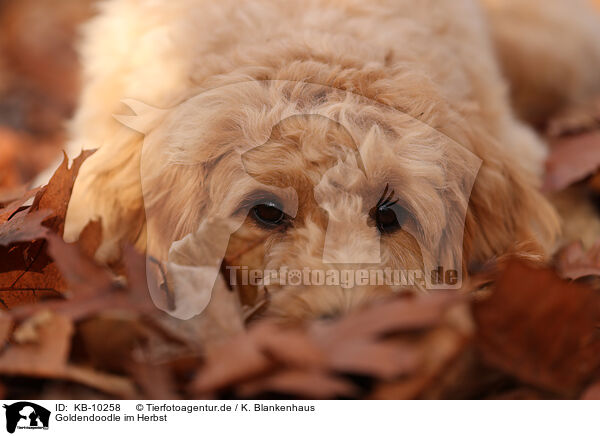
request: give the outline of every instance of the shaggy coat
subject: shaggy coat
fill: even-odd
[[[66,237],[75,240],[89,219],[102,218],[105,240],[97,255],[105,263],[118,259],[122,245],[130,242],[161,261],[174,260],[187,266],[207,265],[207,253],[226,265],[262,269],[295,268],[326,269],[346,267],[420,269],[439,261],[468,274],[471,267],[506,253],[542,258],[551,250],[559,229],[555,212],[538,190],[545,152],[544,143],[525,122],[539,123],[555,111],[600,89],[600,20],[583,0],[252,0],[109,0],[99,3],[99,14],[86,26],[81,48],[84,85],[78,110],[70,125],[72,155],[82,148],[99,148],[81,170],[69,208]],[[266,286],[239,286],[241,301],[252,306],[268,290],[270,299],[269,313],[293,319],[336,314],[395,289],[389,286]],[[373,220],[373,211],[386,199],[402,207],[396,231],[382,233]],[[287,218],[271,229],[252,217],[252,208],[272,198]],[[375,261],[353,256],[374,251]]]

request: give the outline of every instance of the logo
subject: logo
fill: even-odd
[[[43,407],[31,402],[22,401],[8,405],[4,405],[6,416],[6,428],[9,433],[14,433],[16,429],[48,429],[51,412]]]

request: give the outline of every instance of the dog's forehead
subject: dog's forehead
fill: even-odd
[[[328,180],[341,184],[367,187],[374,185],[381,186],[411,177],[421,178],[423,183],[445,184],[449,177],[461,177],[475,174],[479,167],[478,159],[464,148],[459,146],[435,130],[421,123],[415,123],[401,134],[389,134],[375,121],[366,132],[351,125],[347,127],[325,118],[316,122],[314,115],[288,118],[275,127],[268,141],[241,154],[242,165],[247,173],[265,183],[275,183],[293,180],[299,185],[308,183],[314,186],[320,183],[325,175],[329,175]],[[363,175],[361,184],[355,183],[355,179],[345,176],[358,169]],[[465,168],[452,171],[453,160]]]
[[[330,87],[302,82],[269,80],[235,83],[201,92],[159,116],[158,131],[156,142],[167,148],[169,158],[176,162],[205,165],[228,156],[250,173],[257,173],[300,171],[321,176],[334,165],[354,159],[356,166],[364,172],[367,178],[384,174],[410,171],[430,175],[432,165],[447,168],[452,161],[461,170],[453,172],[452,177],[462,177],[462,173],[475,174],[481,165],[481,160],[466,148],[427,124],[399,110],[356,94]],[[156,121],[157,117],[144,115],[145,119]]]
[[[126,105],[133,109],[141,120],[132,121],[137,117],[117,116],[120,121],[143,133],[151,130],[152,122],[155,118],[151,113],[167,112],[169,117],[177,123],[167,123],[170,129],[180,131],[191,127],[187,123],[215,131],[225,128],[246,135],[250,147],[260,145],[270,137],[272,128],[287,118],[297,115],[319,115],[341,125],[354,135],[360,131],[366,132],[375,124],[388,133],[393,134],[403,126],[410,130],[415,123],[423,123],[401,110],[352,92],[323,85],[283,80],[253,80],[248,82],[235,83],[199,92],[165,111],[158,109],[149,112],[148,106],[131,100],[123,101]],[[138,121],[144,121],[150,125],[144,129]]]

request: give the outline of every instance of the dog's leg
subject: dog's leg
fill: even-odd
[[[518,114],[527,121],[541,127],[549,117],[567,105],[578,104],[595,94],[600,94],[600,9],[593,6],[589,0],[481,0],[486,8],[497,53],[504,73],[510,82],[513,104]]]

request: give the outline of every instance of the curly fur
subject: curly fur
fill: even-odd
[[[256,186],[292,187],[297,194],[297,213],[292,226],[284,231],[266,231],[247,218],[229,241],[225,263],[265,269],[280,266],[323,268],[322,254],[329,221],[353,238],[338,237],[336,250],[359,251],[378,235],[366,216],[386,185],[393,186],[412,213],[412,228],[381,239],[381,266],[403,267],[420,266],[441,240],[458,204],[467,207],[463,247],[446,255],[457,257],[467,273],[470,265],[507,253],[543,258],[551,249],[559,228],[555,212],[537,189],[545,152],[542,140],[516,116],[521,113],[533,120],[571,99],[587,94],[600,85],[592,76],[600,62],[600,28],[582,1],[468,0],[312,0],[308,1],[110,0],[99,3],[99,14],[86,27],[81,50],[84,68],[84,86],[78,111],[70,126],[72,152],[80,148],[100,148],[82,167],[69,208],[66,237],[74,240],[90,218],[102,217],[105,240],[97,256],[106,263],[118,258],[121,244],[129,242],[164,260],[172,243],[196,231],[206,213],[227,220]],[[348,289],[283,288],[272,292],[271,314],[298,319],[337,313],[391,291],[383,286]],[[165,109],[146,130],[146,137],[114,120],[113,114],[124,113],[124,97]],[[431,131],[439,132],[467,149],[483,161],[471,193],[459,186],[469,169],[463,157],[435,141]],[[377,104],[367,105],[359,97],[342,99],[334,92],[313,94],[311,98],[294,99],[292,81],[299,87],[317,84],[369,99]],[[366,182],[346,156],[351,147],[358,147],[371,177]],[[356,128],[356,144],[330,120],[343,119]],[[300,105],[329,118],[290,117]],[[240,289],[242,299],[250,305],[256,300],[257,288]],[[570,50],[567,32],[585,44],[585,50]],[[318,202],[318,192],[329,192],[327,207]],[[561,95],[546,105],[549,88]],[[562,33],[550,44],[548,33]],[[570,19],[558,22],[560,10]],[[248,143],[264,145],[248,151]],[[405,138],[419,138],[419,146]],[[343,182],[344,192],[334,191]],[[373,128],[360,130],[368,122]]]

